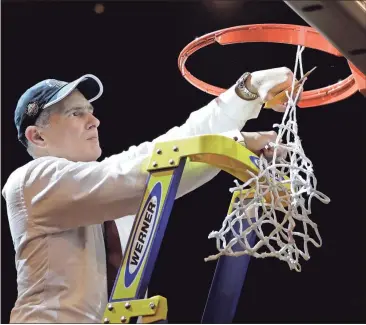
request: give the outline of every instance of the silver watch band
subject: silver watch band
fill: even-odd
[[[246,88],[245,84],[245,80],[250,76],[250,72],[245,72],[238,80],[235,87],[237,95],[243,99],[248,100],[254,100],[258,98],[260,96],[257,94],[255,94],[251,92]]]

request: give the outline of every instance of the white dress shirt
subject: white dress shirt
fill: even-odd
[[[125,250],[128,238],[144,189],[148,174],[142,167],[142,162],[150,155],[155,142],[206,134],[223,134],[229,137],[242,139],[240,131],[248,120],[258,117],[261,106],[261,100],[245,101],[237,97],[234,86],[199,110],[193,112],[182,126],[173,128],[153,141],[131,147],[126,151],[112,156],[100,162],[72,162],[58,157],[44,157],[33,160],[12,173],[4,187],[2,193],[6,200],[9,223],[15,251],[15,258],[17,273],[18,297],[11,314],[11,322],[22,323],[100,323],[107,303],[106,259],[102,227],[104,221],[116,219],[123,252]],[[219,169],[203,164],[194,172],[184,172],[177,194],[180,197],[206,183],[218,174]]]

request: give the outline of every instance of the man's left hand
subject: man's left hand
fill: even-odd
[[[267,158],[272,158],[274,152],[274,148],[269,145],[270,142],[274,143],[277,137],[277,133],[274,131],[266,131],[264,132],[241,132],[244,138],[245,144],[246,144],[246,148],[254,153],[259,156],[262,154]],[[277,152],[278,155],[282,155],[283,151],[278,149]]]

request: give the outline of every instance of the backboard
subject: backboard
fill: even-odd
[[[350,61],[362,72],[366,75],[366,1],[328,1],[306,0],[283,1],[312,27],[316,29],[346,57]]]

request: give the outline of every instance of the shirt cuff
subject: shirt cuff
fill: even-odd
[[[237,142],[241,143],[241,144],[245,145],[245,141],[243,136],[241,132],[238,130],[232,130],[228,131],[220,133],[220,135],[225,136],[234,140]]]

